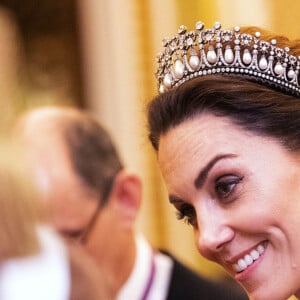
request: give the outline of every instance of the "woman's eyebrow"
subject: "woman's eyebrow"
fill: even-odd
[[[212,158],[200,171],[194,182],[195,187],[198,189],[200,189],[204,184],[210,171],[219,160],[230,158],[238,156],[237,155],[229,153],[230,154],[219,154]]]

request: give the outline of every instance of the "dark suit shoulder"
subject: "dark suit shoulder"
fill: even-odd
[[[247,300],[248,298],[242,288],[235,284],[233,286],[221,283],[211,280],[199,275],[195,272],[188,268],[178,261],[175,257],[164,251],[161,251],[170,257],[174,262],[169,289],[168,293],[167,300]]]

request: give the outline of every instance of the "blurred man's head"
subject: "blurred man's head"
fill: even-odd
[[[134,235],[134,223],[138,212],[141,199],[141,188],[139,178],[126,172],[123,167],[117,152],[107,132],[88,114],[78,110],[70,108],[47,107],[36,109],[26,114],[20,121],[17,127],[17,134],[21,140],[40,193],[41,200],[45,203],[50,223],[65,237],[82,244],[101,266],[122,269],[122,263],[125,269],[129,269],[129,265],[133,263],[135,254]],[[123,262],[122,255],[128,255],[128,263]]]

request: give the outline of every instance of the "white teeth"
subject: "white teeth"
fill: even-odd
[[[238,262],[238,264],[241,270],[244,270],[247,266],[247,264],[244,259],[239,259]]]
[[[264,251],[264,246],[260,245],[257,247],[257,251],[260,253],[258,254],[262,254]]]
[[[256,250],[252,250],[250,253],[251,256],[253,260],[257,260],[260,255],[258,251]]]
[[[245,261],[248,267],[250,265],[253,263],[253,260],[251,256],[250,255],[246,255],[244,258]]]
[[[259,258],[259,257],[265,250],[264,246],[260,244],[257,248],[251,251],[250,254],[246,254],[243,258],[239,259],[237,263],[232,265],[234,271],[238,273],[244,270],[249,266],[256,260]]]

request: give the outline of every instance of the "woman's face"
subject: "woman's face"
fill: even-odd
[[[203,256],[220,264],[238,281],[242,284],[252,299],[286,299],[300,289],[300,163],[296,154],[291,154],[273,139],[255,135],[240,128],[226,118],[216,117],[210,114],[204,114],[170,129],[160,140],[158,159],[170,197],[170,202],[177,208],[179,217],[184,219],[194,227],[197,248]]]

